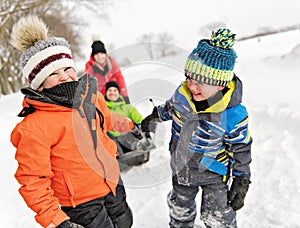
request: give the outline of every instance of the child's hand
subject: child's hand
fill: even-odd
[[[148,115],[146,118],[142,120],[141,125],[141,130],[144,132],[155,132],[157,124],[156,121],[157,123],[158,116],[157,111],[157,107],[154,107],[152,114]]]
[[[251,182],[248,177],[235,177],[232,184],[229,192],[228,193],[228,200],[231,206],[235,211],[238,210],[243,207],[244,203],[244,200],[248,190],[249,186]]]
[[[141,135],[140,125],[134,124],[134,126],[131,132],[134,137],[140,140],[143,138],[142,133]]]

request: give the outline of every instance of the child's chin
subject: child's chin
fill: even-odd
[[[199,101],[204,100],[201,95],[193,95],[193,97],[195,101]]]

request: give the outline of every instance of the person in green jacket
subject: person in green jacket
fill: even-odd
[[[143,119],[143,116],[139,113],[137,109],[131,105],[126,103],[124,98],[120,95],[120,88],[117,82],[115,81],[110,81],[106,83],[105,96],[106,103],[109,109],[113,112],[119,114],[132,120],[134,123],[139,125]],[[116,132],[109,132],[114,136],[120,136],[121,134],[122,133]]]
[[[143,137],[140,133],[139,126],[143,119],[143,116],[139,113],[137,109],[131,105],[126,103],[124,98],[120,94],[120,87],[116,81],[110,81],[106,83],[105,96],[106,104],[111,111],[115,113],[119,114],[132,120],[136,125],[136,132],[137,134],[132,137],[132,133],[127,134],[127,133],[123,134],[119,132],[113,131],[108,131],[108,135],[116,141],[119,147],[118,150],[120,155],[121,154],[137,149],[137,142]]]
[[[119,155],[118,156],[119,166],[121,171],[125,171],[129,170],[133,166],[143,164],[149,160],[150,149],[156,148],[150,138],[143,135],[140,130],[140,124],[143,120],[143,116],[139,113],[137,109],[131,105],[126,103],[124,98],[120,94],[120,87],[116,81],[110,81],[106,83],[105,96],[106,104],[111,111],[117,114],[121,115],[130,119],[135,123],[135,127],[131,132],[123,134],[119,132],[113,131],[107,132],[108,136],[116,142],[118,150]]]

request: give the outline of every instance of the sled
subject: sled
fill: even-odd
[[[121,172],[122,171],[128,171],[131,167],[140,165],[149,161],[150,155],[150,151],[155,148],[155,145],[150,135],[143,134],[143,137],[140,139],[138,139],[130,133],[128,133],[117,138],[118,143],[118,150],[119,154],[118,159]]]
[[[150,155],[150,151],[136,150],[135,151],[131,151],[121,155],[119,155],[118,160],[121,172],[122,171],[128,171],[131,167],[140,165],[149,161]]]

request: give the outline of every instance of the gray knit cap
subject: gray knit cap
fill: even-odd
[[[23,52],[20,59],[20,67],[24,77],[28,78],[28,81],[33,89],[38,89],[46,78],[52,73],[57,70],[64,67],[71,67],[75,68],[75,65],[72,56],[69,44],[64,38],[56,37],[48,38],[48,29],[42,20],[35,16],[30,15],[22,18],[13,26],[11,37],[11,41],[12,45]]]

